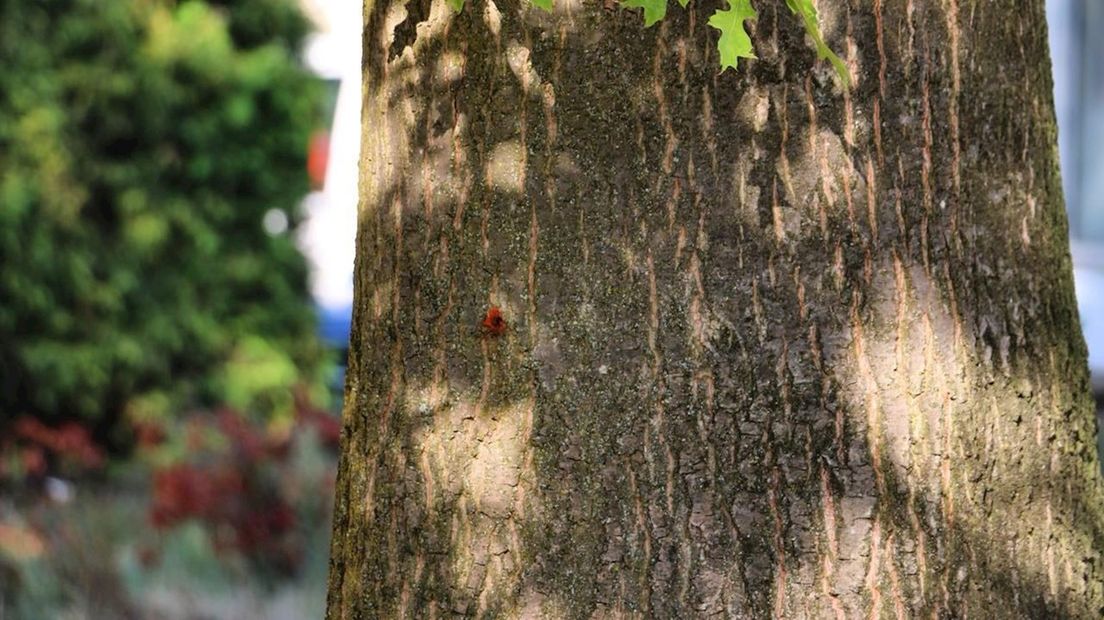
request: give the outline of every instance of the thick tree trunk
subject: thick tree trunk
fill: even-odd
[[[439,0],[382,0],[366,5],[364,143],[355,309],[328,604],[330,618],[858,618],[1100,618],[1104,612],[1104,513],[1083,342],[1078,328],[1060,187],[1043,0],[821,0],[821,27],[852,70],[852,90],[843,92],[830,66],[819,62],[782,0],[758,0],[753,32],[758,59],[721,74],[708,16],[716,6],[696,0],[645,31],[638,14],[578,0],[559,0],[552,16],[516,1],[473,0],[456,16]],[[491,306],[502,308],[506,330],[481,326]]]

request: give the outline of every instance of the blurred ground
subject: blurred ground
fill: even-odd
[[[0,619],[319,618],[323,607],[340,406],[342,349],[347,338],[355,219],[356,114],[345,110],[358,94],[342,84],[357,68],[359,4],[351,0],[59,0],[48,2],[0,0],[0,255]],[[305,246],[329,250],[326,265],[303,253]]]
[[[213,414],[195,414],[180,429],[192,454],[182,461],[168,454],[180,448],[163,437],[144,447],[136,459],[73,482],[50,476],[28,480],[22,485],[6,485],[0,499],[0,619],[162,619],[169,620],[318,618],[324,614],[329,535],[338,428],[330,414],[309,409],[287,433],[273,434],[246,424],[237,414],[226,410]]]

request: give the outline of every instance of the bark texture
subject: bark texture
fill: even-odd
[[[672,6],[662,24],[644,30],[639,14],[602,3],[559,0],[550,16],[516,0],[473,0],[455,17],[441,0],[368,1],[364,37],[365,100],[355,308],[328,601],[329,618],[1100,618],[1104,613],[1104,514],[1084,348],[1074,303],[1042,0],[821,0],[825,36],[850,66],[853,88],[845,93],[780,0],[759,0],[753,36],[758,59],[719,73],[711,1]],[[500,336],[481,325],[490,307],[500,307],[507,327]]]

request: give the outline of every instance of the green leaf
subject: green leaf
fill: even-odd
[[[686,8],[689,4],[689,0],[678,0],[679,3],[682,8]]]
[[[748,19],[755,19],[758,15],[749,0],[729,0],[729,8],[723,11],[719,10],[710,18],[708,24],[722,32],[717,46],[720,56],[722,71],[729,67],[736,68],[738,58],[755,58],[750,37],[745,29],[744,21]]]
[[[645,27],[649,27],[664,17],[666,13],[667,4],[667,0],[622,0],[623,6],[630,8],[644,8]]]
[[[551,11],[553,4],[553,0],[531,0],[531,3],[535,6],[546,11]]]
[[[465,0],[446,0],[447,5],[454,10],[458,12],[462,10]]]
[[[793,13],[802,17],[807,34],[813,39],[819,59],[827,59],[834,67],[841,79],[845,88],[849,87],[849,74],[844,63],[826,44],[820,31],[817,11],[811,0],[786,0],[788,6]]]

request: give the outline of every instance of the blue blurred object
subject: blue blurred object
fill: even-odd
[[[326,344],[340,350],[346,350],[348,346],[351,324],[351,314],[352,310],[351,305],[342,307],[318,307],[319,335]]]
[[[1104,395],[1104,253],[1098,251],[1092,252],[1075,243],[1073,247],[1074,267],[1074,276],[1078,308],[1083,333],[1088,349],[1089,367],[1092,374],[1093,391],[1099,396]]]
[[[351,328],[351,305],[341,306],[324,306],[320,305],[316,306],[318,321],[318,333],[324,344],[337,352],[336,362],[332,369],[332,373],[327,382],[334,403],[340,406],[343,397],[349,340]]]

